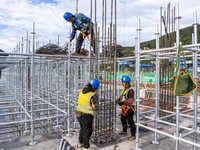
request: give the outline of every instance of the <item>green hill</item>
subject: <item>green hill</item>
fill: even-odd
[[[181,41],[183,45],[192,44],[192,35],[194,28],[195,27],[191,26],[189,27],[185,27],[187,28],[180,29],[180,41]],[[170,37],[170,41],[166,43],[164,43],[165,36],[162,36],[160,39],[160,46],[163,47],[170,47],[168,46],[164,46],[167,45],[173,45],[174,42],[175,44],[175,32],[168,34],[168,37]],[[155,39],[147,41],[141,43],[141,49],[155,49],[156,45],[156,43]],[[122,52],[124,56],[127,56],[134,55],[134,47],[123,47]],[[198,35],[200,35],[200,26],[199,24],[197,29]],[[200,41],[200,36],[198,36],[198,44]]]

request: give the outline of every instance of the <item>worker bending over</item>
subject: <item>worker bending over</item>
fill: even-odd
[[[72,13],[68,12],[66,12],[63,17],[64,19],[72,24],[72,31],[70,37],[70,42],[74,39],[77,31],[78,29],[80,32],[77,39],[76,44],[76,50],[75,54],[80,55],[80,52],[84,39],[90,35],[90,41],[91,45],[93,48],[94,54],[95,52],[95,39],[94,34],[93,23],[90,18],[81,13],[80,13],[73,15]]]

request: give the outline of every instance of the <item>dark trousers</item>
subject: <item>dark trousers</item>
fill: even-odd
[[[127,130],[127,120],[130,127],[132,136],[135,136],[136,129],[134,119],[133,121],[133,117],[134,111],[131,109],[129,109],[126,115],[127,116],[125,116],[121,114],[121,120],[123,128],[123,131],[126,132]]]
[[[93,116],[89,114],[82,114],[76,118],[78,119],[80,125],[79,138],[79,142],[83,144],[84,148],[88,148],[90,147],[89,140],[92,134],[93,130],[92,123],[93,125]]]
[[[84,39],[82,33],[79,33],[76,43],[76,52],[78,52],[79,53],[81,49]],[[90,42],[93,49],[94,53],[96,52],[95,47],[95,38],[93,28],[91,30],[91,35],[90,33],[91,37]]]

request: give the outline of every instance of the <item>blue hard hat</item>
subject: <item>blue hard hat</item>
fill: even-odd
[[[128,84],[131,80],[129,76],[127,75],[123,75],[121,79],[121,82],[128,82]]]
[[[90,85],[96,89],[98,89],[100,84],[99,80],[95,79],[93,79],[90,81]]]
[[[67,21],[69,21],[70,17],[74,15],[73,14],[69,12],[66,12],[63,16],[63,18]]]

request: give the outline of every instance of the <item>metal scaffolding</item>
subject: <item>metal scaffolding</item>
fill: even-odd
[[[16,47],[12,53],[0,53],[0,66],[3,67],[0,82],[0,143],[24,135],[30,135],[32,138],[30,145],[36,144],[35,135],[45,133],[64,133],[68,136],[79,127],[75,113],[79,91],[89,82],[91,78],[97,78],[102,82],[98,91],[99,99],[99,106],[94,123],[94,131],[92,137],[93,141],[99,144],[108,142],[116,139],[116,129],[118,126],[116,119],[117,114],[115,100],[116,96],[119,91],[120,87],[117,76],[119,77],[119,62],[117,67],[117,62],[121,60],[132,60],[136,63],[134,78],[136,109],[136,138],[135,149],[140,150],[140,143],[139,130],[141,127],[154,132],[152,143],[159,144],[158,134],[174,139],[176,143],[176,150],[181,149],[179,145],[182,142],[189,144],[196,150],[200,145],[197,139],[200,132],[198,125],[198,120],[200,120],[198,116],[198,92],[196,89],[193,94],[193,108],[185,110],[180,108],[185,104],[181,103],[183,97],[175,97],[172,93],[168,81],[162,81],[159,79],[169,77],[170,68],[164,67],[160,60],[168,60],[177,56],[177,50],[180,42],[179,29],[180,15],[177,7],[176,20],[176,43],[174,47],[160,48],[159,41],[159,30],[157,27],[156,38],[156,49],[141,51],[141,26],[140,19],[138,19],[137,35],[135,39],[135,56],[123,58],[116,58],[117,37],[117,4],[116,0],[111,0],[109,4],[106,0],[102,0],[102,20],[101,29],[97,24],[96,19],[97,7],[96,0],[91,4],[90,16],[95,18],[95,35],[97,52],[95,56],[91,56],[91,45],[90,47],[89,56],[71,56],[72,47],[68,44],[68,55],[49,55],[35,54],[35,43],[37,49],[39,46],[39,41],[35,42],[35,23],[33,24],[32,41],[29,40],[29,35],[27,30],[24,50],[24,38],[20,39],[20,43]],[[141,60],[153,60],[156,65],[156,82],[153,96],[154,106],[148,106],[141,103],[140,88],[141,84],[140,79],[140,68]],[[197,14],[194,21],[194,26],[193,43],[189,45],[183,45],[183,48],[186,53],[185,57],[193,59],[193,77],[198,84],[197,64],[198,54],[200,45],[197,41]],[[160,125],[174,129],[170,131],[160,130]],[[165,100],[171,100],[171,109],[167,109]],[[185,119],[189,121],[189,125],[185,125],[180,122]],[[109,26],[107,19],[109,9],[110,11],[110,21]],[[173,118],[176,122],[171,122],[169,118]],[[149,108],[145,111],[141,111],[143,108]],[[93,7],[95,14],[92,14]],[[153,127],[147,124],[152,123]],[[60,38],[58,35],[58,45]],[[31,49],[31,41],[32,43],[32,52]],[[193,135],[192,139],[189,135]]]
[[[4,63],[10,63],[10,66],[2,71],[1,90],[2,90],[1,103],[1,114],[2,118],[0,122],[1,127],[5,126],[7,128],[12,125],[12,130],[16,132],[16,135],[22,135],[31,132],[32,142],[34,142],[34,133],[50,132],[51,133],[66,130],[70,133],[70,128],[75,128],[76,124],[75,109],[77,96],[80,89],[85,85],[89,78],[88,59],[72,58],[68,60],[67,56],[63,57],[55,57],[52,59],[45,56],[38,56],[19,54],[9,54]],[[5,133],[0,133],[0,135],[7,134]]]
[[[183,105],[180,100],[185,97],[177,96],[172,103],[175,103],[175,108],[174,106],[175,111],[171,110],[166,110],[165,108],[161,108],[161,95],[163,88],[167,88],[167,86],[161,87],[160,85],[161,79],[159,79],[160,69],[161,65],[160,60],[168,60],[177,56],[180,39],[179,31],[180,27],[179,26],[180,22],[179,9],[179,5],[176,10],[177,10],[176,15],[176,43],[174,47],[164,48],[159,48],[159,32],[156,33],[156,49],[150,50],[141,50],[140,45],[141,33],[141,29],[140,20],[138,20],[137,38],[135,54],[135,57],[130,57],[127,59],[135,59],[136,63],[136,88],[135,86],[136,94],[136,105],[137,111],[136,123],[137,127],[136,142],[135,149],[140,149],[139,140],[139,128],[144,128],[154,132],[154,138],[152,141],[153,144],[159,144],[159,142],[157,134],[158,134],[174,139],[176,144],[175,149],[177,150],[181,149],[180,142],[182,142],[193,146],[193,149],[195,150],[200,147],[200,143],[198,142],[197,138],[200,132],[199,130],[198,123],[199,118],[198,115],[198,93],[197,88],[193,94],[193,108],[191,109],[183,110]],[[155,99],[154,97],[155,103],[155,107],[144,106],[139,103],[141,103],[140,94],[140,64],[142,59],[149,60],[154,60],[156,65],[156,80]],[[193,76],[195,80],[196,84],[198,84],[197,65],[197,61],[199,49],[200,44],[197,41],[197,15],[196,15],[193,26],[194,26],[194,42],[189,45],[182,45],[185,52],[185,57],[193,59]],[[154,113],[149,113],[150,111],[139,111],[144,107],[148,107]],[[162,125],[166,128],[170,128],[170,131],[164,130],[159,130],[158,126]],[[172,117],[175,119],[175,123],[165,119],[170,117]],[[153,127],[146,124],[148,123],[153,123]],[[163,112],[165,115],[161,117],[159,114]],[[183,125],[184,120],[185,120],[189,123]],[[145,121],[141,120],[145,117]],[[172,94],[172,89],[169,89],[171,92]],[[170,99],[170,97],[167,98]]]
[[[115,98],[116,84],[116,73],[115,69],[116,63],[116,54],[112,51],[116,46],[116,0],[110,4],[111,15],[111,19],[109,27],[107,27],[106,17],[107,13],[107,1],[105,1],[103,5],[102,28],[98,27],[96,22],[97,2],[91,3],[91,19],[92,17],[92,10],[93,4],[95,9],[95,22],[96,56],[91,56],[91,48],[90,46],[89,56],[71,56],[72,49],[71,44],[68,44],[68,51],[67,55],[53,55],[35,54],[35,49],[39,47],[39,41],[35,40],[36,31],[35,30],[35,23],[33,23],[33,29],[30,33],[32,36],[32,41],[30,40],[28,31],[26,32],[25,45],[25,50],[24,47],[24,37],[13,51],[13,53],[0,53],[0,61],[1,65],[5,65],[5,69],[2,70],[1,80],[0,115],[0,142],[8,141],[19,136],[30,135],[32,138],[29,145],[35,145],[37,141],[35,141],[35,135],[43,133],[65,133],[68,137],[75,129],[79,128],[75,112],[77,104],[78,95],[81,89],[89,82],[91,78],[97,78],[101,80],[101,86],[99,92],[99,107],[94,124],[93,141],[97,143],[105,143],[116,138],[115,134],[116,118]],[[104,53],[100,56],[100,50],[106,50],[107,55]],[[113,12],[115,13],[114,24],[113,23]],[[100,30],[102,32],[102,36],[100,39]],[[58,45],[60,38],[58,34]],[[9,129],[6,133],[5,128]]]

